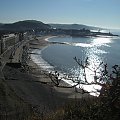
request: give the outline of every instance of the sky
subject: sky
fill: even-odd
[[[36,20],[41,21],[45,23],[56,23],[81,24],[89,25],[98,27],[109,28],[113,28],[120,29],[120,0],[0,0],[0,23],[11,23],[24,20]]]

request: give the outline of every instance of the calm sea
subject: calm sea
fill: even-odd
[[[44,69],[48,71],[52,71],[56,70],[60,72],[61,73],[67,73],[67,74],[80,77],[80,79],[83,79],[83,74],[81,69],[78,65],[73,58],[76,57],[82,61],[86,61],[85,60],[88,56],[88,60],[90,64],[89,66],[93,71],[98,67],[101,62],[107,63],[109,71],[111,71],[111,67],[116,64],[120,65],[120,37],[93,37],[89,38],[71,37],[55,37],[48,40],[50,41],[65,43],[68,43],[66,44],[56,44],[50,45],[42,50],[35,50],[34,52],[38,53],[40,55],[32,55],[32,59],[39,65]],[[90,83],[93,79],[93,72],[88,70],[86,70],[86,73],[89,81]],[[95,88],[99,88],[99,86],[88,86],[84,86],[84,88],[90,91],[93,90],[93,87]],[[99,72],[102,68],[100,67],[97,71]],[[72,84],[71,81],[70,84]]]

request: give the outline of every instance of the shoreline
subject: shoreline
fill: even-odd
[[[79,98],[91,96],[92,95],[87,94],[83,95],[81,93],[77,93],[75,92],[75,88],[61,88],[54,86],[53,87],[55,90],[56,91],[59,93],[72,94],[65,98],[75,99],[73,98],[78,98],[79,100]],[[38,38],[40,37],[37,38],[39,43],[39,48],[41,51],[47,47],[49,45],[53,44],[57,44],[57,43],[61,44],[62,43],[57,42],[58,43],[50,42],[49,41],[50,38],[58,37],[60,36],[43,36],[45,37],[40,38],[42,37]],[[35,65],[37,69],[38,69],[43,73],[48,75],[50,71],[45,71],[47,70],[43,69],[41,65],[37,65],[34,60],[30,61],[32,62],[33,65],[34,63],[34,67]],[[72,86],[66,81],[62,80],[62,82],[60,84],[64,86],[70,86],[68,87]],[[40,82],[51,82],[50,78],[47,78],[50,79],[45,81],[44,80]],[[41,42],[45,44],[43,45],[41,45]],[[62,44],[66,44],[67,43],[63,43]],[[36,46],[35,44],[34,46]]]
[[[27,71],[21,68],[16,68],[18,67],[6,65],[3,70],[3,73],[5,78],[5,82],[15,94],[17,96],[26,103],[31,105],[36,111],[36,108],[39,112],[40,113],[45,113],[45,114],[58,108],[71,101],[78,99],[92,97],[88,94],[84,94],[76,93],[74,88],[62,88],[54,86],[54,85],[51,81],[50,77],[47,75],[48,73],[38,66],[34,61],[30,60],[27,63],[29,69]],[[31,47],[35,47],[41,49],[41,50],[46,46],[50,44],[44,39],[49,36],[43,36],[45,37],[40,37],[29,42],[34,43],[40,43],[38,44],[31,45]],[[13,62],[13,64],[15,63],[19,63],[17,58],[19,58],[19,53],[23,54],[22,53],[21,48],[18,48],[15,54],[15,58]],[[64,85],[68,86],[68,84],[63,81],[61,81],[60,85]],[[14,100],[13,98],[13,102],[14,104]],[[7,103],[10,104],[12,103]]]

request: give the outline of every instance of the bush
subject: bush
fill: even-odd
[[[77,102],[75,101],[66,105],[60,110],[59,110],[46,119],[47,120],[120,120],[120,68],[118,65],[114,65],[112,68],[112,73],[109,73],[107,68],[108,68],[107,64],[100,63],[99,68],[102,64],[103,66],[103,68],[100,75],[98,77],[97,74],[97,70],[98,68],[93,71],[94,75],[94,79],[93,82],[89,83],[86,76],[86,68],[90,69],[89,68],[89,66],[88,57],[86,60],[84,64],[78,59],[75,57],[74,59],[83,70],[84,72],[84,81],[78,80],[74,82],[78,83],[75,85],[84,84],[89,85],[96,84],[101,86],[100,94],[99,97],[95,97],[95,99],[91,98],[86,100],[87,99],[82,99]],[[59,84],[61,79],[58,79],[59,75],[56,71],[55,77],[52,76],[54,75],[50,75],[51,80],[56,84],[55,85],[60,87]],[[83,90],[82,94],[86,93],[87,92]],[[57,83],[56,83],[53,81],[57,81]],[[71,86],[74,87],[76,86]],[[57,78],[56,76],[57,74]]]

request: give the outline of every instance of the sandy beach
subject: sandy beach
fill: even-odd
[[[26,71],[24,71],[20,68],[10,67],[12,66],[6,65],[3,70],[3,71],[5,78],[6,83],[7,83],[16,94],[18,96],[23,100],[33,106],[34,110],[36,110],[40,113],[42,112],[46,113],[46,112],[54,110],[63,105],[67,102],[74,99],[79,99],[85,97],[89,97],[89,95],[87,94],[83,94],[77,93],[75,92],[75,88],[64,88],[56,87],[52,84],[51,80],[45,71],[44,71],[35,63],[30,59],[31,60],[27,61],[28,66],[28,70]],[[51,36],[46,36],[42,37],[38,37],[29,42],[29,48],[31,48],[30,52],[34,49],[42,49],[48,45],[50,45],[50,44],[46,39],[53,37]],[[18,56],[18,54],[20,59],[20,52],[21,54],[20,46],[16,51],[13,61],[15,63],[17,63],[19,61]],[[68,84],[62,81],[60,84],[63,85],[69,86]]]

